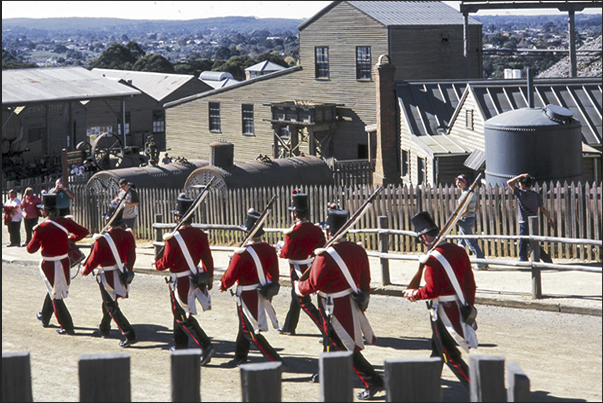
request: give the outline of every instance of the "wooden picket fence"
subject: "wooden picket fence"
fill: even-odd
[[[543,236],[600,240],[602,235],[602,184],[560,184],[546,183],[538,188],[546,207],[553,217],[556,225],[554,229],[548,227],[545,220],[540,220],[541,224],[538,233]],[[354,229],[379,229],[379,216],[387,216],[390,230],[413,231],[410,219],[416,213],[426,210],[431,214],[438,225],[442,225],[453,211],[460,197],[460,191],[453,186],[390,186],[385,188]],[[233,189],[220,192],[212,190],[205,202],[197,212],[196,222],[209,224],[237,226],[244,222],[247,210],[252,207],[260,212],[275,193],[278,197],[272,212],[265,223],[265,227],[284,229],[292,225],[290,213],[287,207],[291,205],[291,187],[272,187],[268,188]],[[480,239],[480,245],[486,256],[517,257],[518,250],[517,246],[519,229],[516,217],[517,206],[512,193],[507,187],[485,185],[477,188],[479,211],[476,217],[476,235],[507,236],[497,239]],[[302,186],[297,189],[308,194],[312,222],[319,223],[326,219],[328,203],[333,203],[351,212],[355,211],[373,191],[373,186]],[[138,238],[152,240],[154,236],[153,225],[159,213],[166,224],[174,221],[171,210],[175,209],[177,197],[182,190],[138,188],[141,201],[139,209]],[[97,233],[103,226],[102,214],[106,212],[109,202],[115,195],[90,193],[83,183],[69,185],[76,195],[72,208],[76,221]],[[601,248],[597,246],[550,242],[544,242],[543,245],[553,259],[565,259],[574,258],[587,261],[601,261]],[[422,250],[411,237],[403,235],[391,235],[389,252],[416,253]],[[242,239],[240,231],[217,229],[209,231],[212,245],[233,246]],[[367,250],[378,251],[379,239],[377,233],[351,233],[351,238],[357,242],[362,242]],[[267,233],[267,241],[274,244],[283,238],[281,233]]]
[[[85,354],[79,357],[79,402],[131,402],[130,353],[112,353],[107,354]],[[470,401],[506,401],[510,402],[530,401],[530,380],[516,362],[505,363],[505,358],[501,356],[469,355]],[[385,359],[384,364],[384,390],[387,401],[415,401],[438,402],[442,401],[441,359],[436,357],[420,359]],[[353,401],[353,381],[352,352],[338,352],[322,353],[319,359],[320,401],[333,402]],[[242,402],[282,402],[282,378],[283,364],[279,362],[243,364],[240,368]],[[171,401],[185,401],[198,402],[202,401],[200,358],[201,349],[171,351]],[[2,402],[33,402],[30,353],[26,352],[2,353]],[[204,396],[207,401],[212,396]],[[505,388],[505,370],[507,381]]]

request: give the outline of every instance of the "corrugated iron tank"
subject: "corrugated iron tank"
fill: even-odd
[[[234,164],[233,143],[216,142],[209,145],[211,149],[210,165],[197,169],[191,173],[184,187],[188,190],[194,187],[204,186],[214,175],[215,179],[212,188],[223,190],[256,187],[311,185],[333,185],[333,175],[328,165],[323,159],[313,156],[303,156],[271,160],[267,158],[254,161]]]
[[[523,108],[503,113],[486,121],[485,126],[486,180],[488,184],[506,186],[507,180],[521,173],[529,173],[537,182],[560,181],[577,182],[582,180],[583,176],[582,142],[581,125],[569,109],[554,105],[548,105],[543,108]]]
[[[157,188],[182,189],[189,175],[195,170],[209,165],[209,161],[203,160],[192,160],[184,162],[176,161],[169,164],[156,166],[138,167],[107,170],[99,172],[92,176],[87,184],[88,190],[98,193],[107,192],[111,194],[116,194],[119,190],[119,180],[124,179],[133,184],[138,188]]]

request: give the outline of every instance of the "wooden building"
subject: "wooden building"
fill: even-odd
[[[125,110],[121,110],[120,106],[115,100],[99,100],[89,102],[86,106],[88,111],[87,115],[88,128],[103,127],[111,127],[122,139],[121,122],[125,117],[125,146],[142,148],[151,134],[159,150],[165,150],[166,146],[165,131],[165,112],[163,105],[174,100],[211,90],[212,87],[192,75],[172,74],[122,70],[100,69],[93,69],[91,72],[99,76],[127,85],[140,91],[141,95],[133,98],[125,106]]]
[[[2,70],[3,148],[3,160],[17,154],[24,162],[33,162],[43,158],[60,157],[62,149],[74,150],[78,143],[87,140],[87,116],[89,111],[87,105],[96,100],[102,102],[109,99],[120,105],[127,104],[141,92],[125,85],[98,76],[81,67],[68,67],[66,68],[42,68],[7,70]]]
[[[300,66],[248,80],[234,85],[166,103],[167,146],[175,154],[193,158],[208,158],[210,142],[223,140],[233,143],[239,161],[248,161],[262,155],[277,156],[308,154],[341,160],[369,159],[369,140],[365,128],[376,123],[376,88],[373,68],[380,55],[387,54],[391,63],[396,67],[396,80],[445,79],[466,78],[463,37],[463,15],[441,2],[374,1],[335,1],[300,26]],[[469,23],[470,41],[473,45],[470,52],[470,77],[481,77],[481,24],[470,18]],[[275,117],[285,105],[288,112],[281,120]],[[299,121],[300,117],[313,115],[315,121]],[[315,113],[332,113],[320,119]]]

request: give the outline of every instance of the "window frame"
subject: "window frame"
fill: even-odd
[[[212,132],[221,133],[221,110],[219,102],[208,102],[208,117],[209,131]],[[217,114],[215,113],[217,110]],[[211,113],[214,112],[214,114]]]
[[[314,54],[315,58],[315,79],[320,80],[330,80],[329,52],[329,47],[325,46],[316,46]],[[321,54],[319,54],[319,50],[321,50]]]
[[[153,110],[152,113],[152,133],[154,134],[161,133],[165,133],[165,110],[160,109],[158,110]]]
[[[242,129],[242,134],[246,136],[255,136],[254,119],[254,104],[242,104],[241,107]],[[250,131],[245,131],[250,127]],[[248,110],[245,110],[247,106]],[[251,116],[248,115],[251,114]]]
[[[356,79],[359,81],[372,81],[372,69],[371,62],[372,64],[371,48],[370,46],[356,46]],[[360,51],[364,49],[369,51],[367,53],[361,54]],[[368,78],[366,75],[368,72]]]

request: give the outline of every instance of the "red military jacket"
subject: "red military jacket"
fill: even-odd
[[[305,260],[314,255],[314,250],[323,246],[326,242],[324,234],[321,228],[310,222],[299,222],[289,231],[285,233],[284,245],[280,252],[280,257],[292,260]]]
[[[474,305],[475,300],[476,288],[474,277],[469,258],[464,248],[454,244],[448,243],[443,243],[434,249],[442,254],[450,264],[453,269],[466,300],[470,305]],[[430,257],[425,264],[424,274],[425,284],[418,292],[414,298],[423,300],[436,298],[440,296],[455,295],[455,291],[443,267],[434,257]]]
[[[191,256],[193,263],[197,268],[201,262],[204,271],[208,272],[211,278],[214,276],[214,264],[208,240],[208,235],[199,229],[188,226],[183,226],[178,232],[182,237]],[[155,262],[155,266],[157,270],[164,270],[169,269],[170,272],[175,273],[185,272],[190,269],[175,237],[166,240],[163,257]],[[189,285],[188,276],[178,278],[177,287],[179,295],[182,301],[187,301]]]
[[[340,268],[328,252],[324,252],[317,255],[311,267],[308,279],[299,283],[299,290],[304,296],[319,291],[326,293],[336,293],[350,288]],[[363,291],[370,291],[370,283],[371,279],[369,262],[367,254],[363,247],[353,242],[347,241],[336,243],[332,246],[343,260],[348,268],[353,279],[359,289]]]
[[[132,271],[136,258],[136,243],[131,231],[121,228],[113,228],[108,231],[114,242],[120,259],[123,264],[125,270]],[[87,275],[99,266],[103,267],[114,266],[117,264],[112,251],[106,239],[102,235],[95,243],[92,251],[87,260],[82,274]],[[106,276],[109,286],[114,287],[113,280],[113,276]]]
[[[229,264],[227,269],[221,280],[220,290],[225,291],[231,287],[236,283],[242,286],[259,284],[260,282],[254,260],[248,251],[246,250],[240,253],[235,253]],[[262,265],[262,269],[268,282],[279,282],[279,273],[278,258],[274,247],[265,242],[255,243],[250,245],[257,254]],[[256,319],[257,319],[258,293],[254,290],[242,292],[241,297]]]
[[[86,228],[78,224],[74,221],[68,218],[62,217],[56,217],[51,219],[66,229],[70,235],[52,223],[50,218],[46,220],[34,227],[34,231],[31,239],[26,248],[28,253],[35,253],[41,248],[42,261],[45,257],[52,258],[69,254],[69,241],[77,242],[87,236],[89,232]],[[50,284],[54,285],[54,262],[43,261],[41,266],[44,273]],[[70,277],[69,272],[70,268],[69,259],[66,255],[61,261],[67,284],[70,284]]]

